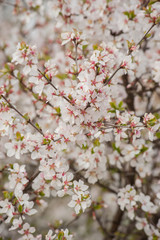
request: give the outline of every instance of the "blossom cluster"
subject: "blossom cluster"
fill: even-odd
[[[126,239],[144,239],[155,240],[160,239],[160,219],[159,215],[160,203],[160,164],[159,160],[160,154],[159,146],[160,132],[160,63],[159,59],[160,47],[159,37],[160,5],[159,1],[132,0],[68,0],[48,1],[40,0],[16,0],[12,3],[1,1],[0,18],[2,13],[4,24],[0,23],[3,34],[0,44],[0,171],[1,190],[0,197],[0,234],[4,240],[9,238],[27,240],[71,240],[74,235],[70,233],[69,227],[83,239],[101,239],[101,232],[104,239],[122,239],[124,235]],[[6,18],[3,13],[12,9],[11,20]],[[97,224],[102,231],[96,231]]]

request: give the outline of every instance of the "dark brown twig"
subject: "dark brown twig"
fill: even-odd
[[[24,115],[11,104],[7,98],[3,95],[0,96],[8,103],[9,107],[19,114],[23,119],[25,119]],[[45,136],[41,129],[39,129],[32,123],[30,119],[29,119],[25,121],[29,124],[38,132],[43,136]]]
[[[110,83],[111,80],[117,72],[121,69],[123,68],[121,67],[123,62],[123,60],[120,65],[118,67],[109,78],[105,81],[104,82],[104,86]],[[146,37],[148,34],[156,24],[154,23],[153,23],[146,33],[144,35],[136,45],[137,48]],[[132,51],[130,50],[129,49],[128,56],[131,55]]]

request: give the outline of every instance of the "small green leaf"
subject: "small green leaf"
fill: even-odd
[[[16,140],[18,141],[22,141],[24,137],[25,136],[21,136],[21,134],[18,130],[18,132],[16,132]]]
[[[82,148],[83,150],[87,150],[88,149],[88,145],[86,144],[87,145],[82,144]]]
[[[28,123],[30,119],[28,113],[27,113],[23,115],[23,117]]]
[[[13,192],[10,192],[9,195],[10,200],[13,196]]]
[[[67,74],[60,73],[56,75],[56,77],[62,80],[66,79],[68,76]]]
[[[10,197],[10,195],[8,191],[3,191],[3,195],[5,199],[9,199]]]
[[[41,129],[38,123],[35,123],[36,128],[40,130],[41,130]]]
[[[148,3],[148,7],[149,6],[159,1],[160,0],[150,0],[150,2]]]
[[[159,119],[160,117],[160,113],[159,115],[156,111],[153,115],[157,118],[155,119]]]
[[[111,102],[109,103],[110,105],[113,109],[117,109],[117,107],[115,103],[116,102]]]
[[[15,205],[17,201],[17,200],[16,196],[12,201],[12,204]]]
[[[49,145],[51,141],[52,140],[48,139],[44,138],[43,141],[43,145]]]
[[[42,198],[43,197],[45,196],[45,193],[42,191],[40,191],[39,194]]]
[[[151,33],[149,33],[144,37],[147,38],[151,37]]]
[[[58,234],[58,240],[63,240],[64,238],[64,234],[61,230]]]
[[[69,94],[68,97],[72,102],[73,98],[71,94]]]
[[[145,8],[145,11],[148,16],[149,13],[149,16],[152,12],[153,11],[151,6],[147,7],[149,8]]]
[[[119,105],[118,103],[119,108],[121,108],[123,104],[123,101],[120,101]]]
[[[83,52],[87,47],[88,45],[83,45],[82,48]]]
[[[96,140],[95,138],[93,142],[94,146],[94,147],[99,146],[100,146],[100,143],[98,138],[96,138]]]
[[[110,110],[107,112],[116,113],[116,110]]]
[[[39,99],[39,95],[35,93],[32,93],[33,97],[37,100]]]
[[[156,18],[155,24],[159,24],[160,22],[160,16]]]
[[[160,139],[160,132],[158,132],[155,134],[158,139]]]
[[[56,107],[54,108],[57,114],[57,115],[61,116],[61,111],[60,107]]]
[[[127,11],[123,12],[125,16],[126,15],[127,16],[129,20],[133,20],[136,16],[134,12],[134,10],[130,10],[132,11]]]
[[[21,214],[22,213],[23,209],[22,205],[20,205],[18,206],[18,210]]]
[[[98,204],[97,204],[93,207],[95,211],[96,210],[102,209],[102,205]]]
[[[93,147],[91,150],[91,154],[94,154],[95,153]]]
[[[93,45],[93,50],[97,50],[98,48],[98,44],[94,44],[96,45]]]
[[[152,235],[152,240],[158,240],[159,239],[158,236],[154,235]]]

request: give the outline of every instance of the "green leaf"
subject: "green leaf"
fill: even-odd
[[[40,191],[39,194],[41,197],[45,196],[45,193],[42,191]]]
[[[98,48],[98,44],[94,44],[96,45],[93,45],[93,50],[97,50]]]
[[[110,110],[107,112],[116,113],[116,110]]]
[[[143,146],[138,154],[135,155],[135,157],[137,157],[142,154],[149,149],[147,148],[149,147],[147,147],[143,145]]]
[[[39,99],[39,95],[35,93],[32,93],[33,97],[37,100]]]
[[[160,16],[156,18],[155,24],[159,24],[160,22]]]
[[[16,196],[12,201],[12,204],[15,205],[17,201],[17,200]]]
[[[127,16],[129,20],[133,20],[136,16],[134,12],[134,10],[130,10],[132,11],[127,11],[123,12],[125,16],[126,15]]]
[[[152,240],[158,240],[158,236],[154,235],[152,235]]]
[[[148,2],[148,6],[149,6],[159,1],[157,0],[150,0],[149,4]]]
[[[88,45],[83,45],[82,48],[83,52],[87,47]]]
[[[13,192],[10,192],[9,194],[10,200],[13,196]]]
[[[82,144],[82,148],[83,150],[87,150],[88,149],[88,145],[86,144],[87,145]]]
[[[56,229],[60,227],[61,225],[61,224],[60,220],[55,220],[54,222],[54,226]]]
[[[91,154],[94,154],[95,153],[93,147],[91,150]]]
[[[109,103],[110,105],[113,109],[117,109],[116,103],[115,102],[111,102]]]
[[[37,122],[35,123],[36,129],[37,127],[40,131],[41,129],[41,128]]]
[[[119,108],[121,108],[123,104],[123,101],[120,101],[120,103],[118,105]]]
[[[149,33],[144,37],[147,38],[151,37],[151,33]]]
[[[13,192],[9,193],[8,191],[3,191],[3,195],[5,199],[11,199],[13,196]]]
[[[18,210],[21,214],[22,213],[23,209],[22,205],[20,205],[18,206]]]
[[[9,192],[7,191],[3,191],[3,195],[5,199],[9,199],[10,197]]]
[[[63,240],[64,239],[63,236],[64,238],[64,234],[61,230],[58,234],[58,240]]]
[[[27,113],[23,115],[23,117],[28,123],[30,120],[28,113]]]
[[[151,6],[147,7],[149,8],[145,8],[146,15],[147,14],[149,14],[149,16],[152,12],[153,11]]]
[[[102,209],[102,205],[98,204],[97,204],[93,207],[95,210]]]
[[[98,138],[96,138],[96,140],[95,138],[93,142],[94,146],[94,147],[99,146],[100,146],[100,143]]]
[[[157,112],[153,114],[156,118],[157,119],[159,119],[160,118],[160,114],[158,114]]]
[[[73,98],[71,94],[69,94],[68,97],[72,102]]]
[[[18,141],[22,141],[24,137],[25,136],[21,136],[21,134],[18,130],[18,132],[16,132],[16,140]]]
[[[66,79],[68,76],[67,74],[60,73],[56,75],[56,77],[62,80]]]
[[[160,132],[156,132],[156,134],[155,134],[158,139],[160,139]]]
[[[44,138],[43,141],[43,145],[49,145],[51,141],[52,140],[48,139]]]
[[[57,115],[61,116],[61,111],[60,107],[56,107],[54,108],[57,114]]]
[[[21,79],[21,75],[19,71],[17,74],[17,78],[20,80]]]

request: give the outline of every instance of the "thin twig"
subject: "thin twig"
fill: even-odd
[[[2,98],[8,103],[9,107],[15,111],[24,119],[25,119],[24,115],[12,105],[4,95],[1,95]],[[25,121],[29,124],[37,131],[44,137],[45,137],[45,135],[42,130],[38,128],[32,123],[30,119],[28,119]],[[54,142],[56,142],[60,140],[62,138],[57,138],[59,139],[50,139]]]
[[[49,106],[53,108],[54,110],[54,106],[48,101],[43,100],[42,98],[39,98],[35,100],[40,101]],[[31,88],[27,87],[23,81],[20,81],[20,84],[27,90],[32,93],[33,97],[34,95],[33,96],[34,93]],[[15,76],[14,75],[14,77],[15,77]]]
[[[76,39],[72,42],[74,42],[75,48],[75,56],[76,70],[77,75],[78,73],[78,45]]]
[[[56,91],[59,91],[51,81],[52,80],[48,79],[48,77],[38,69],[38,70],[43,77],[47,80],[48,84],[52,86]],[[66,97],[64,96],[60,96],[63,98],[73,106],[73,105],[70,100]]]
[[[94,211],[95,215],[95,218],[98,224],[102,230],[105,236],[105,240],[107,238],[108,240],[108,237],[113,237],[114,235],[113,234],[108,232],[106,228],[104,227],[100,217],[98,215],[96,211]]]
[[[24,115],[12,105],[4,95],[1,95],[2,98],[8,103],[9,107],[15,111],[24,119],[25,119]],[[37,131],[43,136],[45,136],[41,129],[39,129],[32,123],[30,119],[29,118],[26,122],[29,124]]]
[[[142,38],[136,45],[137,48],[146,37],[148,34],[156,24],[154,22],[151,26]]]
[[[110,79],[108,79],[104,82],[104,86],[110,83],[111,80],[114,76],[122,67],[121,66],[123,62],[123,60],[121,63],[111,76],[108,78]],[[146,37],[147,35],[156,24],[154,22],[152,25],[144,35],[141,39],[136,45],[137,48]],[[131,55],[132,51],[129,50],[128,55],[128,56]]]

